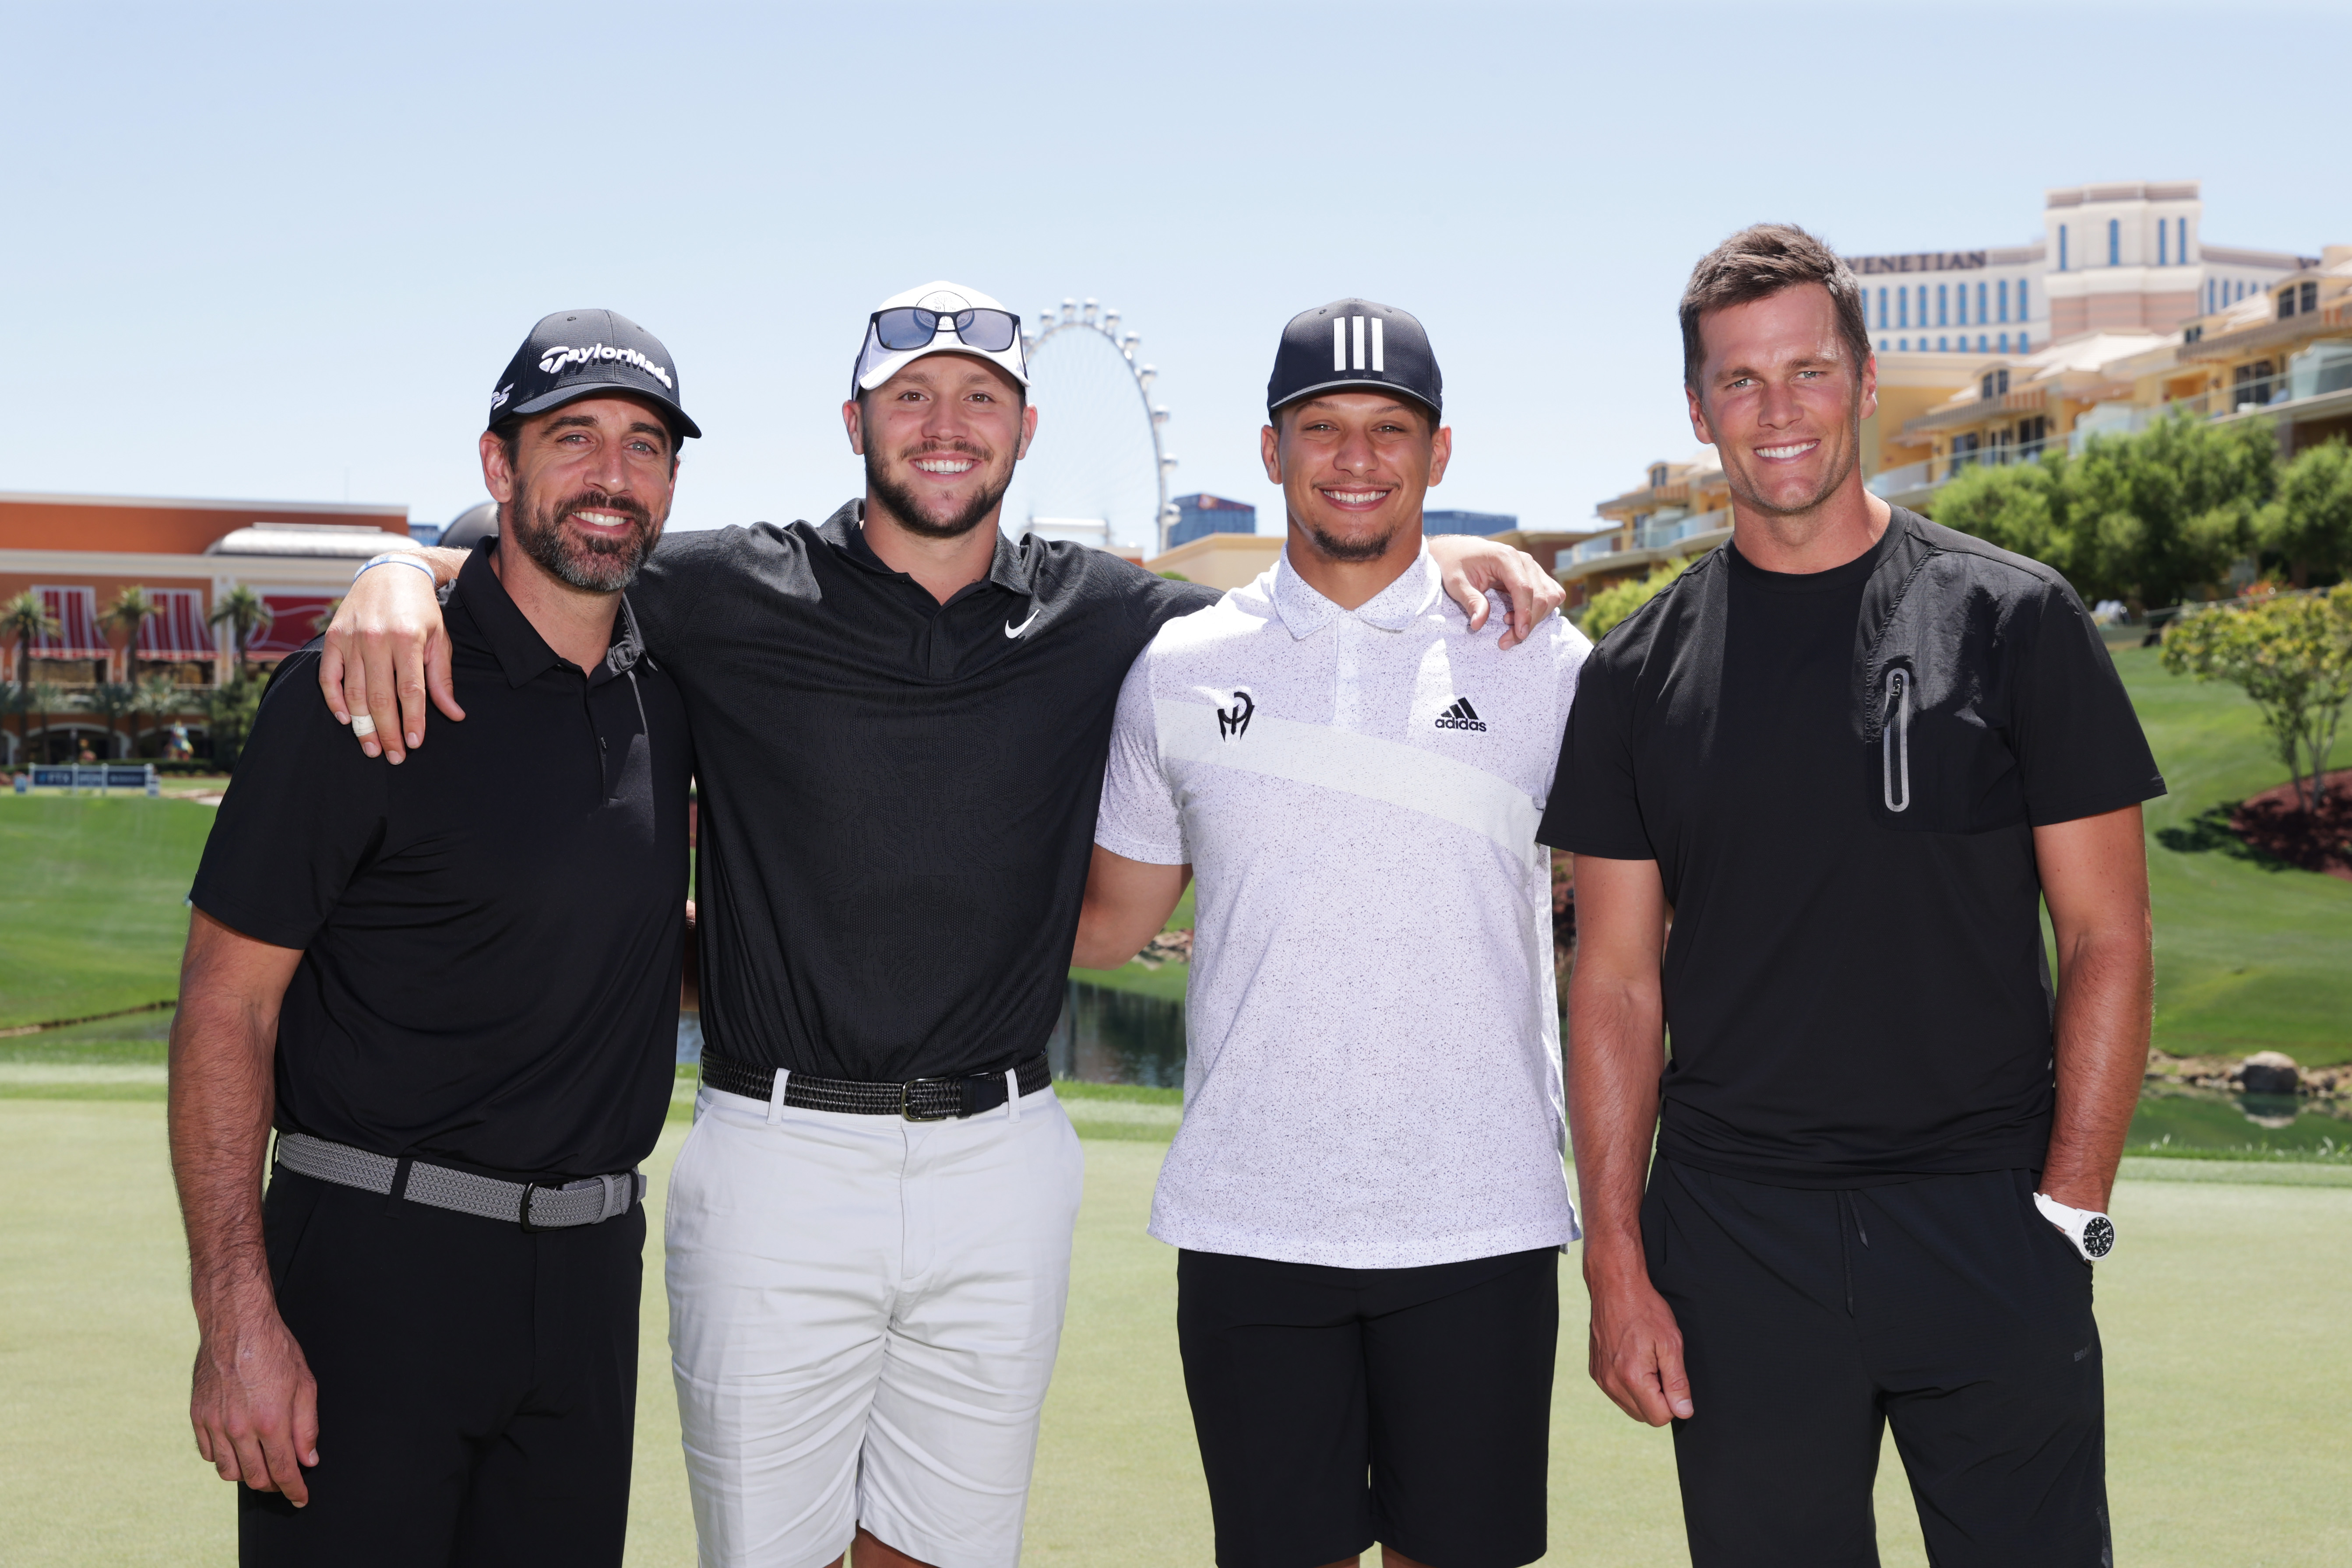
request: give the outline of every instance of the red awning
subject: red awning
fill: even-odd
[[[257,657],[278,657],[296,652],[320,630],[315,623],[341,596],[334,593],[289,593],[266,592],[261,596],[274,617],[268,626],[257,632],[247,646],[248,654]]]
[[[33,591],[39,596],[47,613],[58,622],[58,630],[36,641],[32,650],[33,657],[48,659],[100,659],[109,657],[112,651],[98,624],[95,589],[88,586],[35,586]]]
[[[215,643],[205,619],[202,593],[194,590],[149,590],[149,596],[161,612],[142,625],[137,648],[139,657],[148,660],[209,660],[215,656]]]

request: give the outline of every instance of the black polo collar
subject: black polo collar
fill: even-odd
[[[817,534],[846,559],[870,572],[911,582],[913,578],[888,566],[874,551],[865,535],[863,498],[851,498],[817,528]],[[1035,551],[1034,536],[1026,536],[1017,544],[1006,538],[1000,527],[996,534],[991,566],[984,580],[1025,598],[1034,591]],[[957,592],[958,599],[979,586],[976,582]]]
[[[478,541],[459,572],[452,595],[472,622],[480,639],[498,660],[511,686],[518,689],[563,662],[512,601],[490,562],[499,539],[494,533]],[[643,637],[625,593],[616,618],[614,635],[599,671],[589,671],[591,684],[631,671],[645,655]]]

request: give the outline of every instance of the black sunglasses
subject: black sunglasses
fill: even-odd
[[[882,347],[894,352],[929,347],[942,322],[950,324],[959,340],[970,348],[992,354],[1009,350],[1018,338],[1019,317],[1010,312],[993,308],[971,308],[950,314],[912,307],[877,310],[869,319],[871,330]]]

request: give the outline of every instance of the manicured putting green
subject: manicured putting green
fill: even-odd
[[[7,897],[0,903],[0,1028],[67,1018],[82,1018],[169,998],[177,993],[177,966],[186,932],[185,896],[216,811],[190,802],[128,797],[100,799],[0,793],[0,864],[8,867]]]
[[[2352,1363],[2340,1354],[2342,1283],[2352,1277],[2352,1189],[2126,1179],[2114,1204],[2125,1240],[2098,1276],[2110,1397],[2109,1469],[2118,1560],[2146,1568],[2237,1563],[2300,1568],[2352,1562],[2352,1519],[2342,1510],[2342,1413],[2352,1406]],[[233,1510],[227,1490],[195,1457],[184,1425],[185,1381],[194,1339],[159,1104],[0,1101],[0,1539],[10,1568],[86,1563],[173,1565],[233,1559]],[[1173,1340],[1173,1253],[1141,1233],[1161,1150],[1154,1142],[1090,1140],[1067,1328],[1042,1435],[1024,1562],[1193,1568],[1212,1561],[1206,1511]],[[1572,1257],[1562,1260],[1563,1320],[1552,1437],[1551,1563],[1635,1567],[1684,1563],[1669,1439],[1625,1420],[1590,1386],[1582,1372],[1584,1310]],[[630,1563],[689,1565],[694,1549],[667,1367],[657,1239],[648,1254]],[[1877,1495],[1883,1552],[1889,1565],[1922,1564],[1911,1505],[1890,1451]],[[672,1124],[652,1166],[656,1209],[686,1125]]]

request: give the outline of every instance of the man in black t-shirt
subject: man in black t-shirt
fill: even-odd
[[[702,1562],[817,1567],[855,1543],[859,1568],[915,1563],[1011,1568],[1017,1557],[1038,1419],[1058,1343],[1082,1165],[1075,1134],[1052,1094],[1043,1047],[1062,1009],[1118,695],[1129,666],[1164,622],[1215,601],[1214,591],[1161,579],[1099,549],[1000,534],[1002,497],[1037,427],[1017,318],[975,290],[938,281],[886,300],[866,319],[842,421],[867,487],[823,523],[700,530],[666,542],[634,596],[651,653],[678,682],[697,737],[703,1063],[697,1125],[672,1170],[666,1229],[674,1366]],[[432,606],[415,572],[377,569],[344,601],[321,673],[330,704],[379,724],[387,757],[421,756]],[[1540,621],[1558,590],[1522,556],[1479,539],[1442,547],[1449,569],[1475,556],[1485,585],[1513,589],[1520,632]],[[397,633],[364,646],[378,667],[336,652],[353,628]],[[1448,591],[1483,622],[1486,597],[1455,569]]]
[[[1855,279],[1802,230],[1766,225],[1735,236],[1697,266],[1682,306],[1689,413],[1730,484],[1735,536],[1602,640],[1586,666],[1540,837],[1577,854],[1580,953],[1570,989],[1570,1105],[1585,1221],[1594,1379],[1630,1416],[1674,1427],[1694,1563],[1875,1564],[1871,1491],[1883,1425],[1891,1423],[1939,1564],[2103,1564],[2106,1560],[2101,1359],[2091,1308],[2091,1265],[2115,1240],[2105,1211],[2147,1047],[2152,967],[2140,802],[2164,789],[2135,716],[2084,607],[2058,574],[1869,496],[1855,460],[1876,385]],[[2045,900],[2058,947],[2054,996],[2039,925]]]
[[[631,1469],[645,1225],[639,1163],[654,1149],[670,1102],[685,908],[689,743],[680,693],[649,658],[624,596],[670,510],[679,439],[699,434],[675,400],[676,374],[660,342],[616,314],[580,310],[545,318],[509,366],[478,449],[504,534],[466,558],[445,608],[457,693],[475,715],[452,745],[396,771],[356,753],[315,683],[315,644],[289,659],[271,684],[200,862],[171,1053],[170,1122],[200,1333],[191,1410],[200,1449],[239,1490],[243,1563],[430,1564],[622,1561]],[[419,558],[404,553],[371,565],[422,582]],[[259,1181],[271,1125],[278,1134],[266,1200]],[[568,358],[588,338],[614,352]]]

